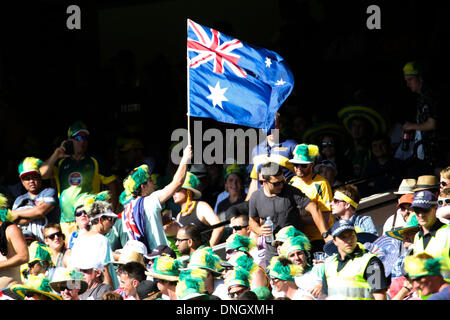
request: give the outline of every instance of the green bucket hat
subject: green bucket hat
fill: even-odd
[[[385,232],[385,235],[403,241],[404,239],[403,234],[408,231],[413,230],[419,230],[419,225],[416,214],[415,213],[411,213],[404,227],[396,228]]]
[[[76,135],[81,132],[84,132],[89,135],[89,132],[86,125],[81,121],[77,121],[74,123],[69,127],[67,135],[68,135],[68,138],[70,138]]]
[[[29,249],[29,262],[27,263],[31,263],[35,261],[46,261],[50,263],[52,262],[51,257],[51,251],[49,247],[48,246],[37,241],[35,241],[30,244]]]
[[[290,159],[289,162],[297,164],[307,164],[314,163],[314,162],[316,158],[319,154],[319,150],[318,146],[310,144],[311,145],[305,144],[301,144],[296,146],[293,152],[293,159]]]
[[[234,233],[228,237],[226,241],[226,249],[232,249],[240,251],[247,251],[247,252],[254,248],[256,245],[255,241],[248,237],[239,235],[240,234]]]
[[[27,280],[25,284],[17,284],[13,285],[8,289],[16,296],[20,298],[18,299],[24,300],[26,296],[30,293],[35,293],[40,294],[45,296],[51,300],[64,300],[56,294],[52,293],[52,289],[49,285],[49,279],[43,274],[41,274],[37,276],[30,276],[28,280]]]
[[[199,268],[211,271],[214,276],[220,276],[222,271],[223,271],[223,267],[220,265],[221,259],[210,247],[204,247],[196,250],[190,257],[189,263],[186,269],[192,269]]]
[[[210,296],[206,293],[205,282],[207,275],[207,271],[200,269],[196,269],[192,270],[184,270],[180,271],[179,280],[176,287],[176,295],[179,300],[191,300],[195,299],[208,300]]]
[[[270,277],[279,279],[287,281],[295,281],[294,277],[302,274],[303,269],[300,265],[289,263],[285,265],[280,261],[280,257],[276,256],[271,259],[270,264],[268,268]],[[290,260],[284,259],[288,262]]]
[[[292,237],[288,239],[282,244],[280,248],[281,252],[281,255],[288,257],[293,252],[299,250],[305,251],[309,251],[311,249],[311,245],[307,237],[303,235],[297,235],[299,236]]]
[[[246,269],[238,267],[239,268],[234,268],[227,276],[225,280],[225,284],[226,284],[228,288],[239,285],[239,286],[243,286],[249,288],[250,286],[249,278],[250,276],[249,272]]]
[[[162,255],[164,256],[159,256],[154,259],[154,262],[150,270],[145,274],[152,276],[153,278],[165,280],[170,281],[179,281],[180,267],[183,265],[181,261],[168,256]]]
[[[230,174],[236,174],[242,179],[246,178],[245,177],[245,173],[244,170],[245,170],[243,166],[235,163],[234,163],[225,167],[223,171],[224,180],[226,180]]]
[[[18,169],[19,177],[21,178],[28,174],[30,174],[34,173],[39,175],[40,176],[41,175],[39,169],[44,161],[34,157],[27,157],[19,164]]]
[[[281,229],[276,233],[274,242],[271,244],[275,245],[273,246],[280,245],[288,239],[299,235],[304,235],[304,234],[293,226],[289,224],[289,226],[284,227]]]
[[[192,173],[187,171],[185,180],[182,186],[182,188],[192,191],[193,195],[193,199],[196,200],[201,198],[201,192],[198,190],[200,183],[199,179]]]

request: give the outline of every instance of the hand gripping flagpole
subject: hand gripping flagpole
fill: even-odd
[[[190,125],[190,96],[189,91],[190,93],[189,78],[189,65],[190,61],[189,56],[189,52],[187,42],[186,43],[186,49],[187,69],[187,121],[188,141],[188,145],[191,145]],[[187,19],[187,27],[186,34],[188,34],[189,23],[189,19]]]

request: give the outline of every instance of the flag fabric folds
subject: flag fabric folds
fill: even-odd
[[[196,117],[212,118],[220,122],[229,123],[268,130],[274,126],[276,112],[292,91],[294,83],[293,75],[285,61],[280,55],[275,52],[248,44],[210,28],[205,27],[188,19],[187,25],[188,82],[189,115]]]

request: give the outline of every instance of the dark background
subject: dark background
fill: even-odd
[[[443,1],[362,1],[302,0],[179,1],[165,0],[129,1],[75,1],[37,0],[32,2],[14,2],[0,5],[0,142],[3,175],[11,169],[16,177],[16,162],[27,156],[36,156],[45,160],[66,135],[68,126],[77,119],[85,120],[91,132],[90,149],[110,162],[119,137],[140,137],[152,153],[165,157],[173,129],[186,127],[186,18],[190,19],[249,43],[275,51],[285,58],[295,75],[295,90],[280,110],[292,119],[301,115],[307,128],[320,120],[335,119],[337,111],[348,103],[365,103],[376,107],[390,124],[414,119],[416,97],[405,86],[402,69],[407,60],[424,59],[430,66],[426,81],[445,94],[449,91],[449,18]],[[368,30],[366,8],[373,3],[381,7],[381,30]],[[72,3],[81,7],[81,30],[68,30],[66,9]],[[215,126],[223,129],[226,125],[205,119],[204,128]],[[139,105],[137,112],[131,112],[123,105]],[[449,136],[442,130],[441,140]],[[300,135],[291,138],[302,141]]]

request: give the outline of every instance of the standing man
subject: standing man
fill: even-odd
[[[316,203],[323,216],[327,231],[333,224],[333,219],[331,214],[332,190],[329,182],[320,175],[314,172],[314,167],[315,159],[319,154],[319,148],[315,145],[300,144],[295,147],[294,152],[294,157],[288,161],[294,164],[295,175],[289,182],[289,184],[299,189],[312,201]],[[311,253],[321,251],[325,243],[324,240],[328,236],[327,232],[322,235],[311,214],[309,213],[302,217],[303,229],[311,244]]]
[[[23,232],[28,231],[32,233],[40,242],[44,242],[44,238],[42,229],[49,223],[59,223],[59,217],[58,202],[55,189],[51,188],[47,188],[43,189],[42,180],[39,169],[42,163],[42,160],[32,157],[26,157],[20,164],[18,168],[19,176],[24,187],[27,193],[17,197],[12,208],[13,214],[19,218],[15,222],[20,226]]]
[[[367,252],[362,245],[358,245],[355,229],[353,225],[350,221],[341,219],[333,225],[330,231],[334,243],[338,249],[338,253],[332,255],[325,260],[325,275],[328,292],[328,297],[332,298],[356,300],[386,300],[386,292],[389,284],[386,278],[383,264],[379,258],[374,254]]]
[[[430,169],[434,168],[438,160],[439,150],[437,143],[438,111],[438,102],[434,94],[424,81],[424,69],[422,64],[417,61],[411,61],[406,64],[403,69],[404,78],[407,86],[412,92],[419,95],[417,103],[416,114],[416,121],[412,122],[406,121],[403,125],[403,132],[415,132],[412,139],[415,145],[415,154],[416,158],[423,161],[423,165],[427,165]]]
[[[77,230],[74,213],[72,209],[78,195],[85,192],[95,194],[100,192],[102,184],[108,186],[111,196],[111,202],[113,206],[113,211],[116,212],[118,204],[119,188],[116,177],[107,166],[96,157],[87,154],[88,147],[89,131],[84,123],[77,121],[68,129],[68,139],[64,141],[42,165],[40,171],[43,179],[55,178],[60,203],[61,213],[60,225],[68,241],[71,233]],[[70,143],[73,143],[73,155],[69,148]]]
[[[321,233],[327,232],[327,225],[320,210],[318,209],[317,204],[304,195],[300,190],[285,183],[285,179],[283,175],[282,167],[276,163],[269,162],[261,166],[261,172],[263,180],[263,188],[259,189],[252,194],[249,203],[249,222],[251,230],[258,235],[265,236],[274,235],[282,228],[288,225],[293,225],[296,229],[301,230],[303,226],[301,216],[306,214],[305,211],[311,214],[315,223],[318,227]],[[266,265],[268,265],[272,257],[277,255],[276,248],[270,243],[266,243],[266,249],[265,253]],[[264,223],[269,216],[273,222],[273,230]]]

